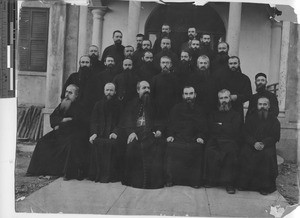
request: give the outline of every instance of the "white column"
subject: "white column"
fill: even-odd
[[[87,29],[88,23],[87,25],[88,7],[86,6],[80,6],[79,21],[78,46],[78,50],[77,61],[82,55],[86,54],[87,51],[86,50],[87,33]],[[78,65],[78,61],[77,62]]]
[[[49,22],[48,48],[47,65],[46,89],[45,110],[43,111],[44,115],[44,134],[50,131],[49,118],[50,113],[52,113],[53,109],[59,104],[60,100],[60,95],[62,91],[63,82],[64,62],[64,49],[65,45],[66,25],[66,5],[57,3],[52,5],[50,9]]]
[[[102,34],[103,30],[103,26],[104,16],[105,15],[107,11],[107,7],[103,6],[99,6],[101,7],[89,7],[92,9],[93,19],[93,25],[92,40],[92,44],[98,46],[99,50],[100,52],[102,48],[102,40],[103,36]]]
[[[290,39],[290,23],[287,21],[283,21],[282,32],[281,48],[280,57],[280,63],[279,82],[278,98],[279,104],[279,110],[284,112],[285,111],[286,91],[287,76],[288,62],[289,41]]]
[[[227,41],[230,47],[229,51],[229,55],[232,56],[233,55],[238,56],[239,52],[240,33],[241,23],[241,17],[242,3],[232,2],[230,3],[229,12],[229,16],[227,34],[226,41]]]
[[[127,35],[128,35],[127,39],[127,43],[128,45],[132,45],[135,49],[136,45],[136,35],[138,34],[139,28],[140,12],[141,6],[141,2],[139,1],[129,1],[128,20],[128,26]]]
[[[270,52],[270,63],[268,79],[268,83],[270,84],[279,82],[280,55],[277,54],[280,54],[281,40],[282,24],[283,23],[279,22],[272,21],[271,41]]]

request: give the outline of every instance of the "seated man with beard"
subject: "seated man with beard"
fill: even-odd
[[[84,176],[84,171],[87,166],[86,162],[88,137],[87,133],[88,125],[85,121],[82,108],[77,100],[78,96],[78,87],[72,83],[71,85],[67,86],[65,93],[65,97],[62,101],[50,116],[50,123],[53,130],[45,135],[38,141],[34,151],[27,171],[27,175],[32,176],[46,175],[57,176],[64,176],[64,180],[75,179],[82,180]]]
[[[68,78],[63,86],[63,89],[61,95],[61,99],[65,98],[65,91],[67,87],[71,84],[73,84],[79,87],[78,99],[77,100],[82,104],[87,115],[91,114],[93,107],[97,100],[97,96],[95,92],[96,88],[96,85],[95,80],[96,74],[93,74],[91,68],[91,61],[89,56],[85,55],[80,57],[79,63],[79,67],[80,65],[78,72],[72,73]]]
[[[231,108],[230,92],[224,89],[218,92],[219,104],[219,110],[212,113],[210,117],[209,124],[209,128],[210,136],[208,141],[206,145],[205,158],[205,165],[204,176],[206,184],[206,187],[217,186],[225,186],[227,193],[231,194],[235,194],[235,185],[237,172],[238,158],[238,153],[239,149],[238,140],[242,123],[242,119],[239,113],[235,111]]]
[[[280,124],[276,117],[269,112],[270,106],[270,100],[266,97],[258,97],[257,110],[252,114],[249,117],[246,121],[244,128],[245,143],[241,150],[240,159],[240,176],[238,186],[239,188],[248,190],[257,191],[264,195],[274,192],[276,189],[276,179],[278,172],[276,149],[276,142],[278,142],[280,138]]]
[[[162,133],[159,125],[154,116],[150,96],[150,87],[149,83],[145,81],[137,82],[137,87],[138,97],[129,102],[126,107],[122,119],[122,123],[121,127],[125,128],[128,138],[125,159],[125,175],[122,184],[138,188],[145,188],[149,189],[160,188],[164,187],[163,172],[163,162],[165,142],[161,137]]]
[[[123,163],[122,160],[125,150],[123,145],[121,142],[121,137],[119,137],[119,131],[116,125],[119,123],[121,114],[121,104],[116,97],[115,85],[112,83],[107,83],[104,88],[104,98],[96,103],[91,118],[91,135],[89,140],[91,144],[91,152],[89,172],[88,177],[96,182],[100,182],[104,183],[120,181],[121,180],[122,166]]]
[[[203,183],[202,177],[203,175],[203,165],[204,145],[206,141],[207,125],[205,113],[201,107],[195,103],[196,94],[194,88],[186,86],[183,90],[183,94],[182,96],[184,101],[174,106],[171,112],[168,127],[167,136],[166,163],[166,186],[179,185],[185,185],[199,188]]]
[[[136,86],[138,79],[136,71],[134,71],[133,66],[132,60],[127,58],[125,58],[123,62],[123,71],[119,74],[113,79],[113,82],[116,86],[116,93],[117,97],[121,102],[124,107],[127,103],[129,101],[136,97],[137,93],[136,92]]]
[[[255,81],[256,89],[257,93],[251,96],[249,102],[248,110],[246,115],[246,119],[252,114],[256,111],[257,107],[257,102],[259,97],[264,96],[268,98],[270,102],[269,114],[274,115],[272,116],[277,117],[279,113],[279,110],[277,96],[273,93],[267,90],[266,88],[267,82],[267,78],[266,74],[262,73],[258,73],[255,77]]]

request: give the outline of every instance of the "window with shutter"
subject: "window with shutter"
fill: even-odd
[[[23,7],[20,12],[19,31],[19,66],[21,71],[32,71],[47,72],[47,54],[48,38],[49,16],[49,8],[31,8]]]

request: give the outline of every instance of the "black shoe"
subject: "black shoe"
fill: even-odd
[[[236,188],[239,190],[237,191],[245,191],[245,189],[240,187]]]
[[[84,175],[83,170],[79,169],[77,174],[77,178],[76,179],[80,181],[82,181],[84,179]]]
[[[268,195],[269,193],[268,192],[264,190],[260,190],[259,193],[262,195]]]
[[[173,183],[171,182],[167,182],[165,185],[165,187],[172,187],[173,185]]]
[[[71,180],[71,179],[65,176],[63,177],[63,181],[67,181]]]
[[[207,184],[205,184],[204,187],[207,188],[212,188],[214,186]]]
[[[235,192],[236,192],[234,187],[232,186],[227,186],[226,189],[227,193],[230,194],[235,194]]]
[[[194,185],[196,186],[191,186],[196,189],[198,189],[202,187],[200,186]]]

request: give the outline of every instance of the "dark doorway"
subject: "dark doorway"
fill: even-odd
[[[198,32],[198,36],[202,33],[206,32],[211,34],[212,38],[212,47],[216,49],[217,44],[220,39],[223,41],[225,40],[226,31],[222,20],[218,14],[212,7],[207,4],[203,6],[195,6],[191,3],[169,3],[171,4],[161,5],[154,9],[147,19],[145,27],[145,33],[150,39],[156,36],[160,33],[162,24],[167,23],[171,25],[172,31],[176,38],[178,42],[182,43],[188,40],[187,31],[190,26],[195,26]]]

